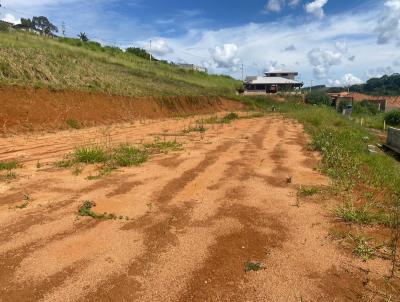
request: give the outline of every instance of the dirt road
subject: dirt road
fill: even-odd
[[[317,187],[329,185],[329,180],[317,172],[318,155],[307,150],[308,139],[300,125],[279,116],[270,117],[238,120],[229,125],[212,125],[205,134],[194,133],[176,138],[184,143],[184,150],[154,157],[140,167],[120,169],[101,179],[87,180],[96,168],[87,166],[81,175],[74,176],[69,169],[55,168],[53,164],[76,145],[104,141],[114,144],[122,142],[139,143],[153,140],[156,135],[179,133],[196,119],[173,119],[156,122],[130,124],[26,137],[0,138],[0,160],[20,158],[25,165],[17,171],[18,179],[0,182],[0,301],[283,301],[361,301],[375,296],[364,291],[365,280],[385,271],[388,264],[375,260],[365,263],[340,249],[328,236],[332,218],[326,203],[314,199],[297,199],[300,185]],[[78,208],[86,199],[96,202],[96,212],[114,213],[125,219],[103,220],[77,216]],[[380,267],[381,271],[372,271],[369,266]],[[18,208],[25,200],[28,204],[26,208]]]

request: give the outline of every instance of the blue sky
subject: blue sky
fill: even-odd
[[[171,61],[193,63],[207,67],[211,72],[228,74],[240,79],[241,75],[240,66],[244,65],[245,75],[257,75],[269,70],[288,69],[299,71],[301,79],[308,85],[310,82],[331,85],[346,85],[362,82],[373,76],[400,71],[400,0],[236,0],[168,0],[133,0],[129,1],[117,0],[95,0],[89,1],[67,0],[1,0],[0,18],[9,21],[18,22],[21,17],[30,17],[34,15],[45,15],[61,28],[61,23],[65,23],[67,36],[74,36],[81,31],[86,32],[90,38],[105,44],[116,45],[121,47],[138,46],[148,49],[152,39],[152,51],[155,56]]]

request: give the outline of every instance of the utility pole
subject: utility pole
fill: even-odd
[[[310,93],[312,91],[313,81],[314,80],[311,80]]]
[[[152,40],[150,40],[150,52],[149,50],[150,57],[150,61],[152,61],[152,52],[151,54],[152,48]]]
[[[62,22],[62,34],[65,39],[66,33],[66,26],[65,22]]]
[[[244,65],[242,62],[241,67],[241,71],[242,79],[242,83],[244,80]]]

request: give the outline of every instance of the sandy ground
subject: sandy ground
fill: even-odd
[[[203,135],[196,132],[186,136],[173,136],[194,123],[195,117],[187,119],[171,119],[55,133],[51,134],[0,138],[0,160],[19,158],[25,165],[17,171],[18,179],[0,183],[0,301],[289,301],[382,301],[364,286],[388,271],[389,264],[381,260],[373,260],[366,263],[341,249],[328,235],[333,222],[327,201],[319,202],[317,198],[297,198],[300,185],[318,187],[329,186],[329,179],[317,173],[318,155],[307,150],[308,139],[300,125],[277,115],[263,118],[238,120],[229,125],[214,125]],[[87,176],[95,173],[95,167],[86,167],[82,174],[74,176],[69,169],[54,168],[54,163],[77,145],[96,143],[118,144],[122,142],[137,143],[151,141],[162,133],[184,143],[184,150],[154,157],[140,167],[120,169],[100,180],[86,180]],[[113,213],[128,219],[99,221],[88,217],[77,218],[77,210],[84,200],[96,201],[95,211]],[[250,262],[262,264],[262,270],[246,272],[245,265]],[[29,205],[22,210],[15,207],[24,203],[24,198],[29,200]]]

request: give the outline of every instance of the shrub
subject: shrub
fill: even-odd
[[[16,169],[20,166],[18,162],[16,161],[13,161],[9,162],[0,162],[0,170],[9,170]]]
[[[147,151],[141,150],[132,146],[128,145],[122,145],[120,146],[114,150],[114,159],[118,166],[126,167],[131,166],[135,166],[139,165],[147,160],[149,155]]]
[[[72,119],[68,119],[66,122],[68,126],[74,129],[80,129],[81,127],[80,123],[76,120]]]
[[[385,120],[388,125],[397,126],[399,126],[400,124],[400,111],[394,110],[391,111],[385,114]]]
[[[377,104],[370,102],[367,100],[362,100],[364,101],[354,103],[353,112],[356,113],[365,114],[376,115],[379,111],[379,107]]]
[[[332,102],[331,99],[328,94],[323,91],[313,91],[309,93],[308,93],[306,97],[306,102],[310,104],[317,105],[331,105]]]
[[[91,146],[89,147],[84,147],[76,148],[74,152],[74,157],[77,162],[79,162],[89,164],[99,163],[104,162],[106,161],[108,157],[106,152],[102,147],[98,146]]]

